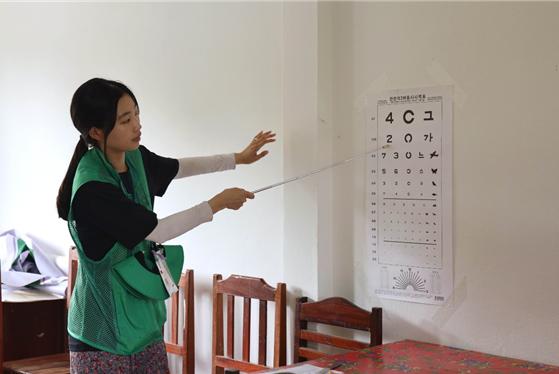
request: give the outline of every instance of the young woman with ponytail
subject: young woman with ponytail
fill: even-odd
[[[250,164],[264,157],[269,151],[259,151],[265,144],[275,141],[275,135],[271,131],[258,133],[244,150],[238,153],[201,157],[174,159],[159,156],[140,145],[141,131],[138,102],[130,89],[120,82],[95,78],[82,84],[73,95],[70,110],[72,121],[79,134],[79,139],[66,174],[60,187],[57,202],[58,215],[66,221],[77,248],[80,265],[70,305],[68,324],[71,373],[98,372],[168,373],[168,365],[162,334],[165,313],[163,301],[142,298],[128,291],[114,274],[113,267],[125,259],[149,248],[154,242],[161,243],[178,236],[213,218],[214,214],[223,209],[239,209],[253,194],[241,188],[227,189],[206,201],[168,217],[160,218],[153,212],[154,197],[163,195],[172,180],[205,173],[234,169],[237,164]]]

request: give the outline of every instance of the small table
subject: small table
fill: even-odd
[[[409,372],[414,373],[522,373],[542,372],[559,374],[559,367],[487,354],[440,345],[410,340],[406,340],[398,342],[380,345],[362,350],[327,356],[318,359],[297,364],[288,367],[295,367],[308,364],[326,368],[342,364],[334,370],[347,374]],[[290,371],[286,368],[285,372]]]
[[[67,352],[66,317],[66,299],[58,299],[17,302],[12,302],[3,300],[0,305],[3,310],[0,330],[2,334],[0,338],[4,345],[4,361],[16,360],[25,358]],[[0,299],[3,294],[0,290]]]

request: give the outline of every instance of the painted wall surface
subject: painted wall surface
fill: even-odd
[[[316,156],[320,145],[317,119],[318,103],[317,83],[318,85],[317,26],[317,7],[315,3],[284,3],[284,32],[283,93],[284,179],[300,175],[316,167],[317,161]],[[320,219],[318,202],[319,190],[313,177],[288,184],[283,187],[284,203],[284,228],[283,265],[284,277],[288,291],[287,328],[289,332],[293,331],[293,316],[296,297],[305,296],[316,298],[318,290],[317,286],[318,268],[318,232]],[[290,363],[292,358],[292,332],[287,335],[287,356]]]
[[[554,193],[559,181],[555,160],[557,156],[559,91],[559,22],[559,3],[346,3],[319,5],[320,23],[331,29],[332,85],[334,124],[332,147],[335,160],[365,150],[364,108],[379,90],[453,84],[455,91],[454,118],[454,269],[455,287],[453,299],[442,307],[378,299],[373,292],[374,281],[365,239],[365,161],[336,171],[333,175],[333,262],[338,264],[332,275],[335,293],[354,294],[354,300],[363,307],[380,306],[384,307],[384,334],[386,342],[410,338],[559,365],[559,299],[557,295],[559,251],[559,202]],[[317,205],[329,204],[323,200]]]
[[[63,253],[71,243],[64,222],[56,218],[54,199],[78,137],[67,114],[71,96],[78,84],[96,75],[126,82],[140,99],[144,144],[159,154],[177,157],[240,151],[260,128],[277,131],[279,141],[269,147],[272,153],[259,163],[236,170],[174,182],[163,199],[156,200],[156,212],[163,217],[201,202],[228,187],[237,186],[255,189],[349,157],[365,150],[364,109],[376,92],[385,89],[454,84],[455,90],[454,123],[454,298],[443,307],[383,300],[375,297],[365,238],[365,163],[359,160],[285,187],[261,193],[238,212],[221,212],[209,223],[172,241],[185,246],[187,266],[196,270],[196,371],[209,372],[211,348],[211,279],[212,273],[257,275],[272,283],[286,281],[289,294],[288,332],[292,329],[291,308],[297,295],[321,298],[341,294],[362,307],[383,306],[385,342],[411,338],[559,365],[559,301],[557,295],[559,251],[559,204],[552,193],[559,180],[553,161],[556,152],[559,69],[558,5],[553,3],[288,3],[84,4],[0,4],[0,197],[0,230],[16,227],[54,242]],[[288,334],[288,363],[291,358],[292,335]],[[177,372],[177,360],[171,360],[173,372]]]
[[[0,232],[15,226],[45,239],[65,250],[71,245],[65,222],[57,218],[55,198],[78,138],[69,116],[69,105],[74,90],[87,79],[98,76],[119,80],[130,86],[140,102],[143,144],[156,153],[173,157],[198,156],[241,151],[258,131],[270,129],[278,133],[278,141],[270,146],[270,155],[251,166],[241,165],[234,171],[194,177],[173,182],[163,198],[156,199],[155,210],[161,218],[194,205],[229,187],[258,188],[281,179],[283,166],[282,101],[282,5],[278,3],[62,4],[0,4],[0,155],[1,185]],[[221,211],[212,221],[172,241],[184,245],[187,267],[195,269],[196,295],[196,346],[197,368],[200,373],[208,372],[211,359],[211,281],[213,273],[261,276],[273,285],[283,279],[283,196],[281,189],[273,193],[259,195],[238,211]]]

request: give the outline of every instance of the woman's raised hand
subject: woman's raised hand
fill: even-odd
[[[235,158],[236,164],[250,164],[260,159],[270,153],[266,150],[259,153],[259,151],[265,144],[273,142],[276,140],[275,137],[276,134],[269,131],[266,132],[260,131],[252,140],[249,144],[244,150],[239,153],[235,153]]]
[[[254,194],[253,193],[240,188],[231,188],[223,191],[212,198],[208,202],[214,214],[215,213],[226,208],[236,210],[240,209],[246,201],[248,199],[254,199]],[[236,164],[250,164],[266,156],[269,152],[266,150],[259,153],[259,152],[264,145],[275,141],[275,134],[270,131],[265,132],[260,131],[251,141],[245,149],[239,153],[235,153],[235,158]]]
[[[253,199],[254,195],[253,193],[240,188],[231,188],[223,191],[212,198],[208,202],[214,214],[215,213],[226,208],[228,209],[237,210],[245,203],[247,199]]]

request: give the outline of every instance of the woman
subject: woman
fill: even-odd
[[[94,78],[81,85],[73,95],[70,111],[73,124],[81,135],[57,198],[58,215],[68,222],[69,230],[76,245],[80,263],[69,311],[68,325],[71,373],[98,372],[168,373],[168,366],[162,332],[166,314],[164,302],[132,293],[115,274],[112,267],[133,255],[143,254],[144,265],[154,271],[149,255],[154,242],[161,243],[178,236],[205,222],[211,221],[214,214],[223,209],[239,209],[253,194],[240,188],[227,189],[211,198],[191,208],[159,220],[153,210],[154,196],[162,196],[173,179],[211,172],[234,169],[236,164],[250,164],[265,156],[267,151],[258,152],[265,144],[275,141],[275,133],[259,132],[246,148],[239,153],[204,157],[176,159],[161,157],[140,146],[141,132],[138,103],[133,93],[122,83],[98,78]]]

